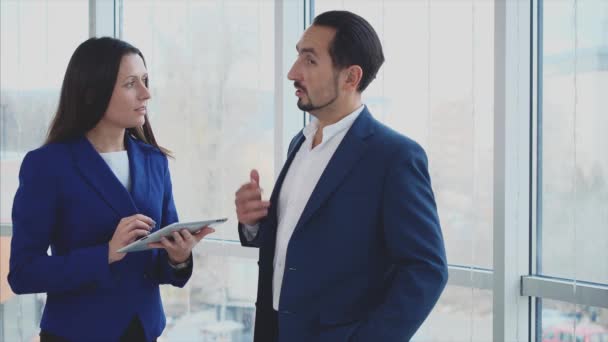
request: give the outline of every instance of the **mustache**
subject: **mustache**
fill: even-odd
[[[294,83],[294,87],[297,88],[298,88],[304,91],[305,92],[307,92],[306,88],[302,86],[300,82],[295,81]]]

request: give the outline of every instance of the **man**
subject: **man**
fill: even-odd
[[[444,246],[424,152],[418,144],[376,121],[361,101],[361,94],[373,79],[384,60],[381,44],[374,30],[363,18],[346,11],[331,11],[319,15],[304,33],[296,47],[298,56],[287,77],[294,82],[299,108],[315,117],[291,142],[288,156],[269,201],[262,201],[257,170],[251,170],[251,180],[237,191],[235,200],[242,245],[260,248],[258,293],[254,341],[258,342],[333,341],[408,341],[432,309],[447,281],[447,268]]]

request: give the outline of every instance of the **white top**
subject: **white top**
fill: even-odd
[[[319,126],[318,120],[313,117],[312,121],[304,128],[303,133],[306,139],[296,154],[293,161],[288,170],[281,188],[277,210],[278,222],[274,260],[273,285],[273,308],[278,311],[282,283],[285,267],[285,262],[288,244],[303,211],[313,191],[328,163],[346,134],[364,107],[362,106],[336,123],[323,128],[322,141],[312,150],[312,143],[316,132]],[[259,225],[251,226],[245,225],[247,238],[256,236]]]
[[[126,150],[124,151],[112,152],[104,153],[100,153],[101,156],[113,172],[117,178],[126,189],[130,191],[131,187],[131,183],[129,167],[129,163],[128,154]]]

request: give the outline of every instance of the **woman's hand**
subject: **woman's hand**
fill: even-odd
[[[126,217],[121,219],[116,229],[112,238],[109,243],[109,249],[108,258],[110,264],[120,260],[125,257],[125,253],[118,253],[117,250],[131,243],[140,237],[148,235],[150,230],[154,227],[155,223],[151,218],[141,214],[137,214],[132,216]]]
[[[162,248],[166,250],[168,254],[170,262],[173,264],[177,264],[185,262],[190,257],[193,247],[207,235],[216,231],[212,228],[205,226],[201,230],[194,234],[192,234],[186,229],[182,229],[180,232],[176,231],[171,234],[172,240],[165,237],[161,238],[160,242],[151,243],[147,246],[154,248]]]

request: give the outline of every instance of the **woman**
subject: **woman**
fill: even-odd
[[[192,269],[191,251],[194,245],[214,230],[206,227],[196,234],[191,234],[186,230],[174,234],[172,241],[166,239],[151,245],[154,249],[142,252],[123,254],[116,251],[137,239],[178,220],[173,198],[167,159],[168,151],[157,144],[147,116],[147,103],[150,98],[147,70],[142,52],[126,42],[111,38],[91,38],[78,47],[70,60],[62,86],[59,105],[44,146],[25,155],[20,172],[20,184],[13,204],[13,232],[8,280],[13,291],[18,294],[46,292],[48,296],[41,322],[41,341],[153,341],[163,332],[165,321],[159,290],[159,283],[183,287],[190,277]],[[46,254],[50,245],[51,255]]]

